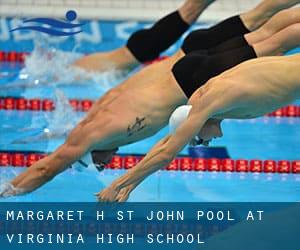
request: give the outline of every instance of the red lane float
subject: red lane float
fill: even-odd
[[[41,99],[37,98],[33,99],[18,98],[10,97],[0,97],[0,109],[7,110],[20,110],[41,111],[54,111],[55,107],[54,101],[49,99]],[[294,105],[290,105],[277,111],[267,115],[267,116],[272,117],[300,117],[300,106]],[[85,112],[89,111],[93,104],[94,100],[84,99],[83,100],[77,99],[70,99],[69,102],[75,111]]]
[[[26,99],[22,98],[21,98],[17,100],[16,101],[16,109],[19,110],[27,110],[28,102]]]
[[[0,96],[0,109],[7,110],[29,111],[53,111],[55,108],[55,104],[53,100],[47,99],[40,99],[36,98],[32,99],[18,98],[7,97],[1,98]],[[75,111],[80,111],[85,112],[89,111],[93,104],[93,100],[83,99],[85,100],[78,100],[72,99],[68,101]]]
[[[54,102],[54,101],[47,99],[46,99],[42,101],[42,110],[45,111],[53,111],[55,109]]]
[[[200,171],[202,172],[207,170],[206,161],[205,159],[201,158],[195,158],[197,159],[193,159],[194,167],[193,165],[193,170],[196,171]]]
[[[221,171],[222,161],[221,163],[220,159],[217,159],[213,158],[211,159],[207,159],[207,170],[210,172],[219,172]]]
[[[263,165],[261,160],[251,160],[250,163],[250,172],[256,173],[260,173],[263,172]]]
[[[30,54],[31,53],[25,52],[21,52],[11,51],[7,52],[3,51],[0,51],[0,62],[18,63],[23,63],[25,59],[26,56]]]
[[[299,174],[300,172],[300,160],[298,161],[293,161],[292,164],[292,173],[297,174]]]
[[[275,173],[277,169],[277,165],[276,161],[272,160],[266,160],[265,162],[264,160],[263,168],[265,173]]]
[[[273,117],[300,117],[300,106],[294,105],[289,105],[289,106],[281,108],[276,111],[269,114],[266,116]]]
[[[249,160],[239,159],[235,160],[231,159],[224,159],[222,160],[214,158],[210,159],[183,157],[178,157],[171,162],[164,170],[171,171],[192,171],[201,172],[205,171],[212,172],[234,172],[245,173],[249,172],[254,173],[265,173],[294,174],[300,174],[300,160],[291,161],[285,160],[281,160],[277,161],[273,160]],[[48,154],[37,153],[9,152],[0,152],[0,167],[6,167],[10,166],[17,167],[28,167]],[[115,155],[106,167],[108,169],[129,169],[134,167],[143,157],[141,156],[125,156]]]
[[[222,162],[221,171],[226,172],[234,172],[235,170],[235,163],[233,159],[226,159],[222,160]]]
[[[235,168],[237,172],[247,172],[249,171],[248,164],[248,160],[238,159],[237,161],[236,159],[235,167],[237,168]]]
[[[187,157],[183,157],[179,159],[180,170],[183,171],[192,171],[194,168],[193,160],[191,158]]]

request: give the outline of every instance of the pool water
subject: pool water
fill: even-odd
[[[150,177],[135,190],[131,194],[129,201],[142,202],[275,202],[299,201],[300,185],[300,177],[295,175],[269,174],[252,174],[193,172],[171,172],[161,171]],[[2,201],[47,202],[51,201],[68,202],[89,202],[96,201],[94,193],[98,192],[107,186],[116,178],[122,174],[125,170],[106,170],[101,173],[93,170],[82,172],[70,169],[56,177],[55,179],[33,193],[20,197],[16,197],[0,200]],[[24,170],[20,168],[1,168],[1,176],[8,179]]]
[[[233,202],[244,201],[298,201],[300,196],[300,176],[289,174],[216,173],[160,171],[149,178],[131,194],[130,201],[180,201],[184,202],[205,201],[229,201]],[[300,118],[276,118],[264,117],[259,119],[247,120],[232,120],[224,121],[222,125],[224,137],[214,141],[211,146],[226,146],[231,157],[235,159],[246,159],[299,160],[300,152]],[[56,112],[16,111],[0,110],[0,150],[33,151],[51,152],[63,142],[64,136],[49,140],[38,140],[25,143],[21,140],[28,138],[36,138],[44,129],[49,127],[55,120],[57,125],[66,123],[61,120],[65,114],[60,115]],[[94,194],[108,185],[116,178],[122,174],[125,170],[106,170],[100,173],[95,170],[80,172],[70,169],[59,175],[52,181],[33,193],[24,196],[0,200],[0,202],[13,201],[95,201]],[[21,69],[20,65],[12,65],[1,63],[0,68],[1,72],[11,73],[11,78],[0,76],[0,96],[9,96],[31,98],[55,98],[55,89],[62,91],[66,98],[89,99],[96,99],[104,94],[104,90],[96,84],[72,84],[60,85],[55,87],[51,85],[29,89],[24,88],[1,88],[9,82],[13,85],[15,80],[13,76]],[[146,154],[156,142],[168,133],[169,129],[165,128],[151,138],[120,148],[119,153],[132,154]],[[0,185],[24,170],[24,168],[2,167],[0,171]],[[69,113],[74,124],[83,117],[84,113]],[[123,80],[118,79],[113,85],[117,84]],[[187,154],[186,148],[180,154]]]

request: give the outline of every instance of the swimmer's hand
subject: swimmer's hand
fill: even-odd
[[[127,186],[129,187],[122,188],[117,196],[117,202],[126,202],[128,200],[129,196],[133,189],[131,186]]]
[[[126,202],[128,199],[130,194],[133,190],[135,186],[134,185],[130,185],[130,186],[125,187],[120,190],[112,187],[111,186],[96,194],[97,197],[99,202]]]
[[[100,192],[95,194],[99,202],[116,202],[117,200],[118,195],[120,191],[121,190],[111,185]]]

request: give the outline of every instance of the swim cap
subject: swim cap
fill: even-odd
[[[192,109],[192,105],[185,105],[178,107],[172,114],[169,120],[169,131],[171,134],[175,133],[176,130],[187,118],[191,109]]]
[[[178,107],[172,114],[169,120],[169,130],[170,134],[174,134],[175,133],[177,128],[186,120],[189,114],[191,109],[192,109],[192,105],[185,105]],[[203,139],[202,139],[197,135],[190,143],[190,145],[194,146],[203,144]]]

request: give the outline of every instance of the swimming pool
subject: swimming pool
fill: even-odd
[[[131,194],[130,201],[180,201],[184,202],[205,201],[213,202],[218,201],[298,201],[300,193],[300,176],[296,174],[211,172],[179,171],[160,171],[148,179]],[[224,137],[213,142],[212,146],[226,146],[232,159],[263,160],[286,160],[290,161],[299,160],[300,152],[299,142],[300,134],[299,128],[300,118],[264,117],[247,121],[231,120],[223,122]],[[40,140],[23,143],[22,138],[34,138],[54,122],[57,130],[63,129],[66,124],[64,119],[73,118],[67,121],[72,126],[83,116],[84,112],[72,112],[60,114],[56,112],[8,110],[0,109],[0,151],[17,152],[31,151],[36,152],[50,152],[63,142],[63,137],[47,140]],[[21,197],[5,199],[0,202],[11,201],[95,201],[94,193],[102,189],[125,171],[108,169],[100,173],[95,170],[80,172],[71,169],[58,176],[50,183],[34,193]],[[67,99],[95,99],[101,96],[105,91],[98,84],[60,85],[55,88],[51,85],[33,88],[29,90],[24,87],[20,88],[1,88],[9,82],[13,85],[14,77],[4,77],[3,72],[11,76],[15,75],[22,67],[17,64],[9,64],[1,63],[2,80],[0,81],[1,97],[24,97],[28,99],[37,98],[41,99],[54,98],[57,94],[54,89],[59,89]],[[161,138],[168,132],[167,127],[153,137],[137,143],[122,147],[119,152],[123,154],[145,154]],[[7,166],[0,168],[1,184],[13,177],[25,168]],[[119,44],[112,42],[106,47],[102,45],[101,49],[111,50],[111,44]],[[123,79],[114,79],[113,86]],[[188,152],[186,148],[182,153],[187,156]],[[172,53],[175,47],[167,52]]]

